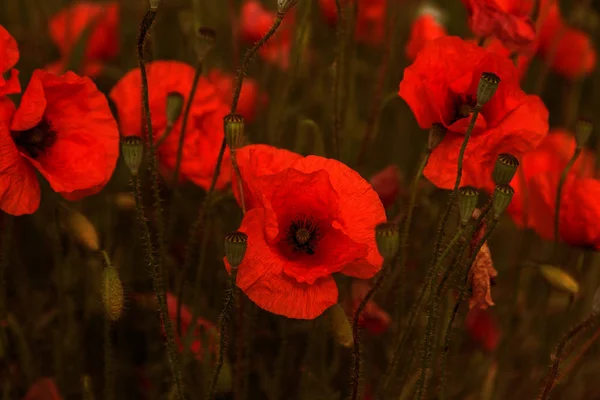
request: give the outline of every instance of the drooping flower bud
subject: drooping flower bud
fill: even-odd
[[[239,231],[235,231],[226,235],[224,243],[225,253],[226,258],[232,268],[237,268],[242,262],[244,258],[247,248],[248,236],[244,233]]]
[[[133,176],[137,176],[143,157],[143,141],[141,137],[137,136],[127,136],[129,137],[124,137],[121,141],[122,152],[125,163]]]
[[[225,138],[230,150],[234,151],[243,146],[244,139],[245,133],[245,128],[244,119],[241,115],[237,114],[229,114],[224,117],[224,126]]]
[[[548,283],[555,288],[574,295],[579,292],[579,285],[577,281],[570,275],[561,269],[557,267],[550,265],[540,265],[540,271]]]
[[[578,148],[582,148],[587,142],[593,131],[593,127],[592,122],[588,120],[580,119],[577,123],[575,133],[576,144]]]
[[[499,219],[506,209],[510,203],[514,194],[514,189],[509,185],[496,185],[494,192],[492,201],[493,215],[493,219]]]
[[[277,9],[278,13],[283,13],[287,12],[290,8],[297,4],[299,0],[277,0]]]
[[[375,231],[375,237],[378,250],[385,261],[390,261],[395,257],[399,249],[400,242],[399,237],[399,228],[397,224],[390,222],[382,223],[376,226]]]
[[[481,76],[478,86],[477,91],[477,108],[481,108],[492,98],[496,91],[498,87],[500,82],[500,78],[496,74],[489,72],[484,72]]]
[[[354,341],[352,327],[348,318],[342,307],[339,303],[337,303],[326,311],[331,331],[339,344],[347,348],[353,347]]]
[[[434,123],[431,127],[429,131],[428,142],[428,150],[431,152],[441,143],[445,136],[447,129],[443,124],[438,123]]]
[[[479,191],[473,187],[469,186],[463,186],[458,191],[458,206],[461,223],[463,225],[467,224],[472,217],[473,213],[477,206],[479,198]]]
[[[208,53],[212,48],[215,42],[216,38],[216,33],[213,29],[206,27],[200,27],[196,36],[195,49],[198,60],[202,62]]]
[[[98,234],[93,224],[88,219],[86,216],[74,210],[66,209],[67,214],[65,220],[65,227],[72,235],[77,242],[89,250],[95,252],[99,251],[100,247]]]
[[[158,8],[161,2],[161,0],[149,0],[150,9],[153,11],[156,11]]]
[[[119,319],[122,313],[124,302],[124,292],[122,283],[117,270],[114,266],[110,265],[105,267],[103,271],[101,292],[102,296],[102,301],[104,308],[106,314],[111,321],[115,321]]]
[[[519,161],[516,157],[508,153],[504,153],[499,155],[496,161],[492,175],[494,181],[496,185],[508,185],[512,180],[516,172],[519,165]]]
[[[167,94],[166,103],[166,108],[167,126],[170,127],[175,123],[180,116],[183,108],[184,102],[184,96],[177,92],[171,92]]]

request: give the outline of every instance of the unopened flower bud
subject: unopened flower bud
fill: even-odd
[[[244,258],[247,248],[248,236],[244,233],[239,231],[235,231],[226,235],[224,243],[225,253],[226,258],[232,268],[237,268],[242,262]]]
[[[375,231],[375,237],[378,250],[385,261],[389,261],[395,257],[399,249],[400,244],[399,235],[399,228],[397,224],[390,222],[382,223],[376,226]]]
[[[479,191],[473,187],[469,186],[463,186],[458,191],[458,206],[461,223],[463,225],[467,224],[471,218],[477,206],[479,198]]]
[[[216,38],[216,34],[215,30],[205,27],[201,27],[198,31],[196,38],[195,49],[198,60],[203,60],[212,48],[215,42]]]
[[[129,136],[123,138],[121,142],[122,152],[125,163],[133,176],[137,176],[143,157],[143,141],[141,137],[137,136]]]
[[[550,265],[540,265],[540,271],[548,283],[552,286],[557,289],[574,295],[579,292],[579,285],[577,281],[570,275],[561,269],[557,267]]]
[[[150,9],[153,11],[156,11],[158,8],[161,2],[161,0],[149,0]]]
[[[118,320],[121,316],[124,304],[124,292],[122,283],[117,270],[114,266],[110,265],[105,267],[103,271],[101,292],[102,296],[102,301],[106,315],[112,321]]]
[[[224,117],[224,126],[225,138],[228,145],[233,152],[243,145],[245,133],[245,128],[244,119],[241,115],[237,114],[229,114]]]
[[[484,72],[481,76],[478,86],[477,91],[477,107],[480,108],[484,106],[494,95],[498,87],[500,82],[500,78],[496,74],[489,72]]]
[[[339,344],[347,348],[353,347],[354,341],[352,327],[347,316],[340,304],[337,303],[326,311],[331,331]]]
[[[582,119],[577,122],[575,133],[576,144],[578,148],[582,148],[587,142],[593,131],[593,126],[591,121]]]
[[[519,165],[519,162],[516,157],[508,153],[504,153],[499,155],[496,161],[492,175],[494,181],[496,185],[508,185],[512,180],[516,172]]]
[[[67,209],[67,215],[65,221],[66,228],[72,235],[77,242],[91,251],[99,251],[100,247],[98,234],[93,224],[89,221],[87,217],[76,211]]]
[[[166,103],[166,108],[167,126],[172,126],[177,120],[180,116],[183,108],[184,102],[184,96],[177,92],[171,92],[167,94]]]
[[[286,12],[292,7],[298,3],[298,0],[277,0],[277,9],[278,13],[284,13]]]
[[[499,219],[506,209],[510,203],[514,194],[514,189],[509,185],[496,185],[494,192],[492,201],[493,215],[493,219]]]
[[[428,147],[429,151],[433,151],[443,140],[448,129],[442,124],[438,123],[434,123],[431,127],[429,131],[428,143]]]

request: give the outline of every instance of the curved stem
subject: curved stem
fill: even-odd
[[[246,211],[245,198],[242,180],[240,171],[237,163],[236,150],[232,149],[230,150],[231,158],[232,168],[236,176],[238,188],[240,195],[240,201],[243,214],[245,215]]]
[[[572,157],[565,168],[562,172],[558,185],[556,197],[556,208],[554,218],[554,229],[555,251],[557,250],[559,240],[560,216],[560,211],[562,196],[562,190],[565,183],[568,175],[570,171],[577,159],[581,151],[581,147],[577,147]]]
[[[157,140],[155,144],[155,147],[158,149],[166,139],[172,131],[174,126],[172,123],[171,125],[167,125],[164,132],[163,133]]]
[[[341,78],[341,65],[343,61],[345,45],[344,44],[344,34],[345,24],[343,12],[340,0],[335,0],[337,17],[337,23],[336,38],[337,42],[334,60],[333,79],[334,83],[333,92],[333,133],[332,138],[333,154],[334,158],[339,159],[339,134],[341,127],[341,109],[340,104]]]

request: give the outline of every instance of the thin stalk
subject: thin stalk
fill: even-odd
[[[337,21],[336,38],[337,42],[336,47],[336,53],[334,59],[335,66],[333,72],[334,73],[333,80],[334,84],[333,91],[333,129],[332,142],[334,158],[339,159],[339,133],[341,129],[341,109],[340,104],[341,80],[342,76],[341,71],[341,66],[344,55],[345,45],[344,41],[345,19],[340,0],[335,0],[336,6]]]
[[[111,340],[111,322],[109,317],[106,314],[104,317],[104,400],[115,400],[114,374],[113,359],[113,352]]]
[[[568,365],[564,367],[563,372],[557,378],[557,382],[560,382],[576,368],[583,357],[589,350],[593,344],[597,341],[600,336],[600,329],[597,329],[595,333],[582,345],[578,353],[574,355],[572,359]]]
[[[562,196],[562,190],[565,183],[568,175],[571,169],[576,161],[578,157],[581,152],[581,147],[577,147],[572,157],[565,168],[562,172],[558,185],[556,197],[556,208],[554,218],[554,232],[555,248],[555,252],[557,251],[559,239],[560,217],[560,211]]]
[[[231,158],[232,168],[236,177],[238,188],[240,195],[240,201],[243,214],[245,215],[246,211],[245,198],[240,170],[237,161],[236,152],[235,148],[230,150]]]
[[[10,261],[10,253],[12,238],[12,231],[14,218],[10,215],[2,212],[2,233],[0,239],[0,323],[6,320],[7,314],[6,274]],[[4,330],[0,327],[0,344],[6,348],[7,344],[5,340]]]
[[[172,125],[167,125],[164,132],[163,133],[157,140],[155,144],[155,147],[158,149],[167,138],[173,130],[174,124],[170,124]]]

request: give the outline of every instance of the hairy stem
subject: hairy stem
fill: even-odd
[[[106,314],[104,317],[104,400],[113,400],[115,397],[114,377],[113,356],[113,352],[111,340],[111,322],[109,317]]]
[[[332,140],[333,154],[334,158],[339,159],[339,133],[341,129],[341,111],[340,102],[341,80],[342,76],[341,71],[341,66],[344,56],[344,51],[345,47],[344,42],[344,37],[345,23],[344,16],[340,0],[335,0],[336,6],[337,20],[336,41],[337,39],[336,52],[334,59],[333,80],[334,84],[333,91],[333,129]]]
[[[554,216],[554,229],[555,251],[557,250],[560,234],[560,210],[562,198],[562,190],[565,183],[568,175],[571,169],[576,161],[578,157],[581,152],[581,147],[577,147],[572,157],[565,168],[562,172],[560,178],[557,189],[556,198],[556,208]]]

